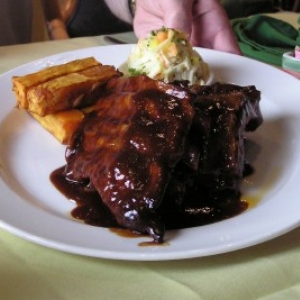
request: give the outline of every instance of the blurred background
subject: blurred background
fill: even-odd
[[[132,30],[131,26],[117,19],[112,15],[103,1],[99,0],[1,0],[0,21],[0,25],[2,29],[0,35],[0,46],[43,41],[51,39],[74,37],[128,31]],[[279,11],[289,11],[300,12],[300,0],[220,0],[225,9],[230,19],[245,17],[259,13],[271,13]],[[97,17],[97,10],[102,10],[107,9],[109,22],[105,22],[106,27],[101,26],[101,21]],[[51,32],[51,26],[63,26],[67,35],[52,36]],[[86,26],[82,30],[80,26]]]

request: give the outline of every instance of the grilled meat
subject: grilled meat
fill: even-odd
[[[179,87],[152,80],[144,76],[112,79],[107,86],[107,94],[99,99],[92,112],[86,116],[80,129],[67,149],[66,156],[67,163],[65,172],[68,179],[72,181],[83,182],[98,191],[103,201],[114,215],[119,225],[138,232],[147,233],[157,242],[162,242],[164,237],[164,224],[156,212],[163,198],[165,190],[171,178],[173,170],[183,153],[185,139],[193,119],[194,111],[189,93]]]
[[[187,87],[184,83],[169,84],[152,80],[145,76],[112,78],[105,87],[105,92],[85,117],[80,128],[74,136],[66,152],[65,176],[69,181],[77,183],[100,195],[99,199],[109,210],[113,219],[111,223],[141,233],[147,233],[158,243],[163,242],[165,228],[183,228],[202,225],[234,216],[248,207],[240,198],[240,184],[245,172],[245,132],[255,130],[263,121],[259,107],[260,93],[254,86],[242,87],[234,85],[217,83],[210,86]]]

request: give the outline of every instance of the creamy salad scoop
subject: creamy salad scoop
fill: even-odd
[[[127,72],[129,76],[143,74],[157,80],[162,80],[166,82],[172,82],[176,80],[188,80],[191,85],[197,84],[202,85],[208,80],[210,72],[209,69],[208,64],[204,61],[199,53],[195,51],[184,33],[174,29],[164,27],[150,32],[147,38],[140,39],[137,44],[133,49],[127,61]]]

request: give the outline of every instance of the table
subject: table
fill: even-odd
[[[235,252],[207,257],[186,260],[159,262],[137,262],[106,260],[79,256],[61,252],[40,246],[29,242],[0,229],[0,299],[10,300],[23,299],[64,300],[73,299],[120,299],[124,300],[147,299],[190,299],[220,299],[224,300],[241,299],[300,299],[300,227],[280,237],[265,243]],[[85,47],[104,45],[103,37],[89,37],[58,41],[53,41],[13,46],[0,47],[0,73],[27,62],[49,55]],[[116,35],[130,42],[135,40],[134,35]]]

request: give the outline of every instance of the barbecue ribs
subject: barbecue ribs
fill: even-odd
[[[86,116],[80,128],[67,148],[65,174],[68,181],[83,183],[92,190],[96,190],[120,226],[141,233],[148,233],[158,244],[164,240],[165,228],[182,228],[200,225],[230,217],[245,209],[240,200],[240,184],[245,172],[246,165],[244,148],[245,132],[255,130],[263,121],[259,107],[260,93],[254,86],[242,87],[236,85],[216,83],[209,86],[188,87],[184,82],[168,84],[141,76],[127,78],[123,77],[111,79],[107,84],[104,93]]]

